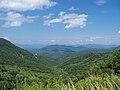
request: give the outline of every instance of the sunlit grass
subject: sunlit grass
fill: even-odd
[[[33,83],[29,85],[26,83],[23,84],[20,89],[16,89],[19,90],[120,90],[120,77],[115,75],[110,75],[112,76],[107,75],[104,77],[94,76],[90,76],[90,77],[83,80],[78,81],[77,83],[73,83],[71,80],[66,84],[65,84],[60,81],[55,81],[54,83],[48,82],[48,84],[46,86],[41,83],[37,83],[33,82]]]

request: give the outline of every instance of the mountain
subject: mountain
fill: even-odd
[[[108,49],[112,51],[120,49],[120,45],[115,47],[110,48]]]
[[[111,52],[107,52],[101,53],[95,52],[82,54],[78,53],[73,55],[65,60],[65,62],[64,62],[60,65],[60,69],[61,67],[64,71],[68,72],[69,76],[71,77],[76,76],[78,80],[79,79],[82,79],[87,76],[92,75],[99,75],[103,77],[106,74],[118,74],[116,75],[120,74],[120,49],[118,49],[116,50]]]
[[[48,52],[48,56],[43,53],[40,55],[33,54],[23,49],[16,46],[7,40],[0,38],[0,90],[35,90],[33,89],[40,90],[45,90],[43,89],[50,90],[59,90],[63,89],[67,87],[71,87],[70,85],[78,90],[82,90],[78,87],[82,85],[85,87],[90,85],[94,86],[95,84],[95,88],[96,90],[96,85],[99,85],[98,81],[99,82],[103,85],[102,88],[103,90],[103,87],[108,88],[102,84],[106,82],[106,78],[108,83],[104,85],[110,85],[112,89],[114,85],[115,87],[119,88],[119,78],[118,78],[120,74],[120,50],[118,50],[111,52],[92,52],[90,49],[83,47],[63,46],[65,45],[59,46],[57,45],[53,46],[49,46],[41,49],[41,51],[43,51]],[[63,61],[60,63],[56,60],[58,62],[57,65],[53,64],[52,60],[56,58]],[[114,78],[110,77],[112,76],[116,77]],[[89,81],[93,79],[93,82]],[[113,89],[116,90],[120,90],[118,89]],[[86,88],[83,90],[87,90]],[[87,83],[90,82],[90,84]],[[111,85],[108,84],[112,83],[111,84]],[[70,89],[71,88],[67,89],[70,90]],[[88,81],[85,80],[90,80]]]
[[[120,46],[116,45],[106,45],[92,44],[87,44],[85,45],[75,46],[61,45],[52,45],[46,46],[42,48],[38,49],[34,49],[30,50],[29,51],[35,54],[36,52],[36,54],[45,53],[69,53],[80,52],[84,53],[82,52],[92,52],[90,51],[95,52],[107,52],[112,51],[118,49],[119,49]]]
[[[76,75],[78,73],[83,72],[87,72],[85,71],[89,70],[90,66],[94,65],[95,62],[98,62],[105,59],[105,57],[106,59],[109,53],[99,53],[93,52],[95,53],[91,52],[89,53],[85,53],[83,54],[77,53],[68,58],[67,59],[60,67],[62,68],[70,74],[72,74]]]
[[[51,46],[47,46],[41,49],[41,51],[45,51],[56,52],[79,52],[89,50],[88,48],[82,46],[78,46],[77,48],[77,46],[73,46],[61,45],[49,45]]]
[[[73,47],[82,47],[94,49],[107,49],[117,47],[120,45],[111,45],[97,44],[87,44],[83,45],[73,45],[75,46],[71,45]],[[15,45],[28,50],[36,49],[40,49],[45,47],[49,47],[47,45],[41,44],[15,44]],[[62,47],[66,46],[70,46],[68,45],[49,45],[52,46],[64,46]]]
[[[51,45],[44,47],[40,49],[36,49],[30,50],[30,52],[36,55],[36,54],[39,55],[44,56],[50,59],[50,60],[57,61],[55,62],[60,63],[66,60],[66,58],[73,54],[79,52],[83,52],[81,53],[85,52],[89,52],[92,51],[88,48],[82,46],[76,47],[78,46],[74,46],[60,45]]]
[[[38,57],[29,52],[28,51],[18,47],[13,44],[7,40],[0,38],[0,64],[5,65],[9,65],[14,66],[12,65],[19,67],[27,69],[29,68],[30,70],[30,67],[32,71],[36,71],[36,70],[40,72],[46,72],[50,70],[48,67],[50,62],[46,60],[46,59],[42,57]],[[47,67],[46,65],[47,64]]]
[[[45,58],[46,57],[38,56],[34,55],[26,50],[23,49],[16,46],[7,40],[0,38],[0,90],[11,90],[15,89],[16,90],[21,90],[16,88],[18,88],[17,86],[17,84],[20,88],[24,81],[25,82],[29,82],[29,84],[33,83],[34,82],[38,82],[38,80],[44,81],[54,76],[53,74],[54,72],[52,68],[53,62],[50,61]]]
[[[116,45],[104,45],[90,44],[86,44],[88,45],[74,46],[60,45],[52,45],[46,46],[40,49],[36,49],[30,50],[29,51],[34,54],[37,55],[45,56],[45,57],[49,58],[54,61],[57,61],[58,63],[66,61],[66,58],[70,57],[70,56],[75,54],[77,53],[81,54],[86,53],[95,52],[99,53],[98,52],[104,53],[105,52],[111,52],[117,49],[118,49],[120,48]]]

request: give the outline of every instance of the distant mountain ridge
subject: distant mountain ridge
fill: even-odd
[[[85,45],[75,46],[61,45],[52,45],[46,46],[40,49],[34,49],[30,51],[34,53],[36,52],[37,53],[45,52],[43,53],[47,52],[45,53],[51,52],[55,53],[60,52],[70,52],[68,53],[75,52],[85,52],[89,51],[87,52],[92,51],[110,51],[115,50],[120,48],[120,46],[114,45],[102,45],[92,44],[89,44]]]
[[[72,55],[76,54],[77,53],[82,54],[94,52],[99,52],[97,53],[101,52],[101,53],[105,52],[109,52],[113,51],[117,49],[119,49],[119,47],[114,47],[114,45],[109,46],[107,45],[103,46],[105,45],[100,46],[102,45],[97,45],[93,44],[95,45],[90,44],[89,45],[75,46],[60,45],[51,45],[44,47],[40,49],[36,49],[30,50],[30,52],[36,55],[36,54],[39,55],[44,56],[48,58],[51,58],[51,60],[56,61],[59,63],[62,62]]]
[[[57,44],[55,45],[51,45],[37,44],[17,44],[15,45],[25,49],[30,50],[35,49],[39,49],[49,46],[67,46],[80,47],[80,46],[83,47],[95,49],[107,49],[115,47],[118,47],[120,45],[111,45],[97,44],[91,44],[77,45],[61,45]]]
[[[49,46],[43,47],[43,48],[39,50],[44,51],[52,51],[63,52],[61,51],[66,52],[70,52],[83,51],[90,49],[83,46],[74,46],[60,45],[51,45]]]
[[[78,52],[88,52],[92,51],[88,48],[81,46],[80,47],[74,46],[60,45],[50,45],[45,47],[44,47],[40,49],[34,49],[29,52],[32,52],[34,54],[41,55],[46,57],[51,58],[51,60],[59,62],[60,60],[60,62],[66,60],[64,59],[70,56],[70,55],[75,53]]]

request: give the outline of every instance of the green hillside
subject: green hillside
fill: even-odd
[[[5,65],[12,65],[24,68],[30,68],[28,69],[32,68],[32,70],[37,69],[39,70],[37,71],[43,71],[43,72],[47,70],[49,70],[49,69],[47,66],[49,66],[50,64],[49,65],[50,61],[49,63],[45,58],[36,56],[32,54],[26,50],[20,48],[16,46],[10,42],[6,40],[2,39],[0,39],[0,64]],[[46,63],[47,65],[46,67]]]
[[[14,90],[12,89],[19,90],[120,90],[120,49],[117,50],[113,52],[103,52],[105,53],[99,52],[89,52],[83,53],[79,52],[71,53],[64,58],[62,58],[62,63],[57,62],[59,63],[56,64],[50,55],[46,57],[46,55],[42,54],[41,56],[35,55],[34,55],[26,50],[20,48],[8,41],[0,38],[0,90]],[[66,55],[61,55],[61,57],[63,56],[64,57]]]
[[[76,54],[71,57],[67,58],[69,60],[65,60],[67,61],[63,63],[61,67],[70,74],[74,74],[75,75],[80,72],[84,72],[90,68],[90,65],[91,67],[94,63],[99,62],[105,59],[108,55],[108,53],[88,53],[84,54]]]
[[[10,42],[4,39],[0,38],[0,88],[2,87],[3,89],[4,85],[9,89],[15,87],[16,82],[16,78],[19,77],[20,81],[24,79],[25,78],[31,78],[35,79],[37,77],[42,77],[46,78],[50,77],[53,72],[52,68],[51,67],[53,63],[54,62],[49,61],[45,58],[41,56],[36,56],[27,51],[16,46]]]

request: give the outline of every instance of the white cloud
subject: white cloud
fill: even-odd
[[[120,34],[120,30],[119,29],[118,34]]]
[[[57,15],[62,16],[66,13],[62,11]]]
[[[52,16],[55,14],[51,13],[42,17],[45,19],[48,19],[52,17]]]
[[[99,5],[103,5],[108,2],[107,1],[107,0],[96,0],[96,4]]]
[[[52,42],[56,42],[56,40],[49,40]]]
[[[74,28],[78,27],[82,28],[86,26],[87,23],[87,19],[88,15],[84,14],[74,14],[76,13],[66,14],[65,12],[61,12],[58,14],[58,18],[50,19],[51,20],[46,20],[44,21],[44,25],[51,26],[56,23],[60,23],[64,24],[66,29],[69,28]]]
[[[72,7],[68,9],[71,11],[75,11],[80,9],[78,8],[76,8],[72,6]]]
[[[6,17],[0,18],[2,21],[5,21],[5,24],[1,27],[15,27],[20,26],[24,23],[29,23],[35,21],[33,20],[39,16],[25,16],[19,13],[9,12],[8,12]]]
[[[95,40],[91,39],[88,41],[92,42]]]
[[[56,5],[56,2],[54,2],[50,0],[0,0],[0,9],[12,10],[17,11],[23,11],[32,10],[39,9],[48,8]]]

